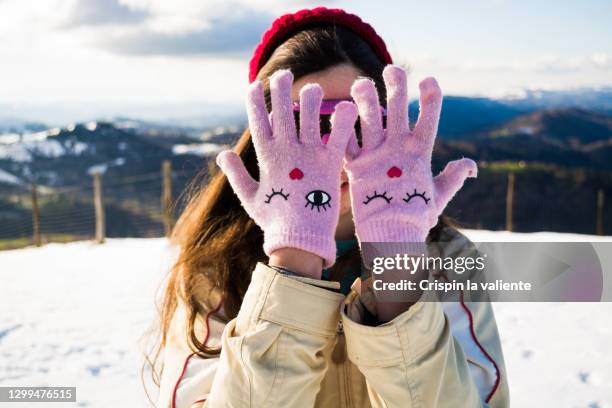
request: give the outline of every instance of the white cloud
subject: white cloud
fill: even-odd
[[[79,26],[115,25],[132,24],[136,24],[145,21],[148,17],[150,13],[146,10],[137,8],[133,8],[121,3],[119,0],[80,0],[73,4],[72,10],[63,25],[66,28],[73,28]]]
[[[317,5],[314,1],[285,0],[0,0],[0,48],[3,52],[0,80],[0,104],[50,105],[59,109],[77,104],[89,112],[106,112],[114,106],[117,111],[128,105],[149,105],[190,103],[197,107],[201,102],[241,104],[247,83],[248,55],[272,19],[287,12]],[[511,44],[500,46],[494,36],[489,40],[449,27],[417,36],[418,23],[404,24],[403,17],[370,2],[339,2],[327,2],[356,11],[367,21],[373,23],[388,43],[396,61],[410,63],[416,80],[432,75],[439,79],[446,94],[498,94],[527,87],[558,89],[570,86],[598,86],[611,84],[612,55],[605,45],[568,49],[560,38],[557,43]],[[405,4],[397,2],[394,7],[405,9]],[[507,37],[515,36],[509,27]],[[418,7],[429,7],[426,1]]]
[[[592,54],[590,58],[592,63],[597,67],[600,68],[610,70],[612,69],[612,56],[606,53],[602,52],[600,52]]]
[[[208,27],[181,33],[169,33],[145,27],[119,33],[97,40],[96,45],[115,53],[125,55],[151,55],[174,56],[207,55],[220,55],[245,57],[247,52],[252,50],[256,45],[262,33],[269,25],[273,19],[272,15],[252,12],[247,15],[221,19],[219,18],[209,21]]]

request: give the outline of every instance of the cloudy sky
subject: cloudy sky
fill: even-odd
[[[499,96],[518,93],[524,89],[559,89],[612,86],[612,3],[608,1],[488,0],[352,1],[252,0],[0,0],[0,115],[26,113],[43,116],[59,111],[76,116],[146,112],[174,116],[196,114],[200,106],[241,106],[247,82],[247,61],[262,33],[277,15],[319,4],[344,8],[359,15],[372,24],[386,41],[396,61],[411,66],[414,80],[430,75],[437,77],[446,94]]]

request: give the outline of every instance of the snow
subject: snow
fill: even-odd
[[[80,155],[84,152],[89,148],[89,144],[82,142],[73,142],[71,146],[71,152],[76,155]]]
[[[612,236],[603,236],[569,233],[540,232],[528,233],[522,233],[503,231],[473,230],[461,230],[472,242],[612,242]]]
[[[519,407],[575,407],[602,408],[612,406],[612,354],[609,350],[612,343],[612,327],[609,322],[612,311],[612,303],[495,303],[494,308],[508,372],[512,406]]]
[[[12,174],[0,169],[0,183],[17,184],[21,184],[21,180],[17,177]]]
[[[105,174],[109,167],[121,166],[126,163],[126,158],[120,157],[106,163],[102,163],[91,166],[88,168],[87,172],[89,175],[100,174]]]
[[[126,120],[114,120],[114,123],[117,128],[122,129],[137,129],[140,127],[140,123],[138,121],[134,120],[124,119]]]
[[[59,141],[55,140],[46,140],[32,145],[30,151],[40,156],[55,158],[59,157],[63,155],[65,151],[64,146]]]
[[[240,131],[241,127],[239,126],[225,126],[223,127],[219,126],[221,127],[216,127],[210,130],[205,131],[201,133],[201,139],[206,140],[212,137],[229,133],[236,133]]]
[[[25,386],[38,385],[76,386],[80,407],[104,407],[115,406],[148,407],[140,378],[142,359],[142,337],[155,316],[154,303],[156,292],[176,253],[165,238],[151,239],[110,239],[103,246],[87,242],[47,245],[43,247],[0,252],[0,386],[17,385]],[[608,352],[612,339],[612,327],[609,323],[612,303],[495,303],[494,307],[505,356],[513,406],[596,407],[612,407],[612,353]],[[465,231],[473,241],[611,241],[612,237],[602,237],[549,233],[524,234],[484,231]]]
[[[76,386],[79,407],[148,407],[140,379],[140,371],[142,362],[141,341],[143,334],[154,319],[154,300],[156,291],[172,260],[172,251],[165,239],[111,239],[104,245],[82,242],[66,244],[50,244],[43,247],[0,252],[0,386],[21,385]]]
[[[90,175],[101,174],[105,174],[108,168],[108,164],[99,164],[91,166],[90,166],[86,172]]]
[[[33,156],[52,158],[57,158],[67,154],[78,155],[82,154],[88,147],[87,143],[69,141],[61,142],[48,137],[51,131],[46,131],[33,134],[22,135],[19,140],[12,143],[0,143],[0,159],[9,159],[18,162],[29,162],[33,160]]]
[[[80,155],[88,148],[88,144],[82,142],[66,141],[63,143],[53,138],[61,132],[61,128],[51,128],[45,131],[20,134],[6,134],[0,135],[0,159],[9,159],[18,162],[28,162],[32,161],[34,155],[51,158],[55,158],[60,157],[66,154]]]
[[[177,155],[190,154],[201,156],[207,156],[214,155],[228,148],[228,146],[226,145],[211,143],[196,143],[194,144],[178,144],[173,146],[173,154]]]
[[[535,130],[533,126],[521,126],[520,128],[519,126],[517,130],[519,134],[520,133],[527,135],[533,135],[535,132]]]
[[[5,134],[0,134],[0,144],[10,144],[18,142],[21,140],[21,135],[17,133],[3,133]]]
[[[12,143],[14,144],[0,145],[0,159],[9,159],[18,162],[29,162],[33,159],[31,154],[24,144],[20,143]]]

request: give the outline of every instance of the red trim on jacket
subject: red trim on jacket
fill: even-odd
[[[172,395],[172,408],[176,408],[176,393],[179,385],[184,375],[189,361],[196,353],[191,353],[185,360],[184,365],[183,363],[183,368],[180,375],[175,384]]]
[[[470,329],[470,333],[473,340],[481,351],[485,356],[493,365],[495,369],[496,375],[496,380],[491,391],[490,391],[485,400],[488,403],[499,386],[501,381],[501,373],[498,366],[496,362],[490,355],[482,345],[479,341],[475,332],[473,316],[471,312],[467,306],[464,301],[464,296],[463,291],[460,291],[460,303],[463,309],[468,316]],[[439,275],[434,275],[436,278],[441,277],[448,283],[448,279],[445,274],[437,274]]]
[[[463,291],[460,291],[460,302],[462,307],[467,314],[469,319],[470,327],[470,332],[472,337],[474,341],[481,351],[485,356],[493,365],[495,369],[496,375],[496,380],[491,391],[487,396],[485,402],[488,403],[499,386],[501,379],[501,374],[498,366],[495,360],[491,356],[485,349],[482,345],[477,338],[474,327],[474,323],[473,316],[471,312],[465,303],[464,298]]]
[[[212,310],[207,313],[205,321],[206,325],[206,334],[203,343],[204,347],[205,346],[209,338],[210,333],[209,320],[210,316],[213,314],[217,313],[221,308],[223,303],[223,299],[221,299],[221,300],[217,306]]]
[[[180,383],[186,371],[188,363],[193,356],[198,354],[194,352],[188,356],[185,360],[181,373],[175,384],[172,395],[172,408],[176,408],[176,394]],[[219,311],[223,303],[223,298],[215,309],[209,311],[206,315],[205,324],[206,322],[206,334],[203,343],[205,347],[210,335],[209,319],[211,315]],[[192,403],[193,404],[207,400],[205,399],[202,400],[198,400]]]

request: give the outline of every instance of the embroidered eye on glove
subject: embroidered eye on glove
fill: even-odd
[[[413,130],[409,129],[408,111],[407,77],[403,68],[390,65],[385,68],[383,73],[387,94],[387,114],[386,129],[383,126],[378,97],[374,82],[368,79],[358,79],[351,88],[351,94],[358,108],[362,135],[361,149],[354,138],[349,142],[345,169],[348,174],[356,232],[360,242],[402,242],[419,243],[424,242],[431,228],[436,225],[438,217],[451,199],[461,187],[467,177],[476,177],[477,167],[474,161],[466,158],[450,162],[442,172],[434,178],[431,169],[431,158],[437,131],[443,95],[434,78],[427,78],[420,83],[420,116]]]
[[[223,151],[217,157],[217,161],[250,217],[261,227],[264,233],[264,250],[267,255],[280,248],[290,247],[297,248],[316,254],[324,259],[324,267],[330,267],[335,262],[336,248],[334,236],[339,217],[340,191],[340,174],[348,140],[352,136],[357,114],[356,107],[350,102],[342,102],[336,106],[335,112],[331,119],[331,132],[329,138],[323,141],[320,134],[320,118],[319,114],[323,93],[320,85],[310,84],[301,89],[299,133],[296,128],[291,96],[293,77],[288,70],[280,70],[270,77],[272,113],[268,116],[261,81],[254,82],[248,90],[247,109],[249,125],[259,165],[259,181],[255,181],[248,172],[239,156],[234,151]]]

